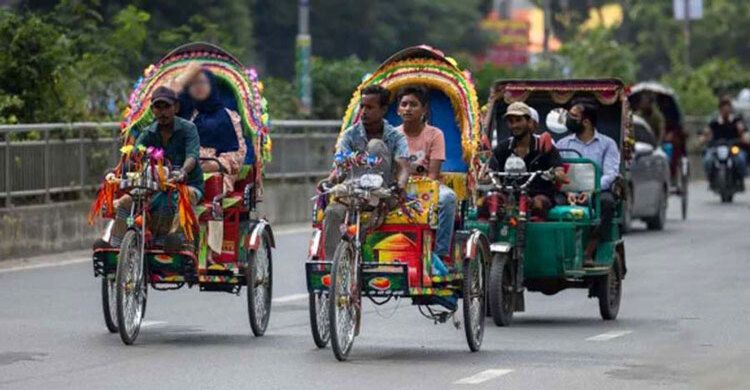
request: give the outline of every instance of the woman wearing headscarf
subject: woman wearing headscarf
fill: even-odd
[[[242,129],[241,119],[238,113],[226,107],[221,98],[217,87],[215,75],[209,71],[201,69],[200,64],[190,64],[182,75],[175,80],[171,87],[179,94],[180,109],[178,115],[193,122],[197,128],[200,139],[200,157],[205,158],[216,158],[227,172],[224,176],[223,190],[225,194],[233,191],[235,180],[244,162],[247,151]],[[204,160],[200,163],[204,172],[219,172],[220,168],[216,161]]]

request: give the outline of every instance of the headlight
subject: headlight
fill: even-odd
[[[731,151],[732,154],[735,155],[739,154],[740,150],[741,149],[737,146],[732,146]]]
[[[376,174],[363,174],[360,179],[360,185],[364,188],[369,189],[373,189],[380,188],[383,183],[383,176]]]

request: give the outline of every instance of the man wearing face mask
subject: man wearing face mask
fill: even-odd
[[[569,110],[566,122],[566,127],[572,134],[565,137],[557,142],[557,147],[562,150],[561,154],[565,157],[575,158],[579,156],[565,149],[578,151],[582,157],[594,161],[601,170],[600,187],[601,223],[594,231],[584,253],[584,266],[594,266],[594,253],[603,233],[611,227],[615,204],[615,199],[611,191],[613,184],[619,175],[620,153],[617,144],[612,138],[600,133],[596,130],[597,120],[597,107],[587,102],[581,102],[573,105]],[[585,203],[588,199],[588,194],[583,193],[579,194],[567,194],[569,203]]]
[[[567,178],[562,167],[561,156],[547,133],[539,135],[533,133],[532,109],[528,105],[522,102],[515,102],[508,106],[504,116],[512,136],[505,140],[501,141],[493,151],[493,155],[490,161],[490,170],[498,172],[504,170],[506,161],[512,154],[523,159],[529,172],[534,171],[554,169],[555,181],[566,182]],[[549,210],[553,205],[555,189],[554,182],[538,179],[530,184],[529,194],[532,198],[532,215],[541,218],[545,218]]]

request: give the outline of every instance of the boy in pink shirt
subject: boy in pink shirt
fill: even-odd
[[[434,180],[440,180],[441,165],[446,160],[444,135],[441,130],[426,123],[428,96],[426,88],[419,86],[408,86],[397,93],[398,113],[404,123],[396,129],[404,133],[409,147],[409,163],[411,175],[426,176]],[[448,187],[442,184],[439,188],[438,205],[438,228],[436,234],[436,241],[433,253],[433,272],[439,275],[449,273],[440,257],[446,257],[450,255],[451,241],[453,232],[456,209],[456,194]]]

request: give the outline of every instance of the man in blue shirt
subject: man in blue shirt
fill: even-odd
[[[572,158],[579,157],[574,153],[565,151],[565,149],[574,150],[580,153],[582,157],[594,161],[601,170],[600,189],[600,202],[601,206],[600,215],[601,223],[594,231],[584,253],[584,266],[593,266],[594,253],[603,233],[611,227],[615,204],[615,199],[611,190],[613,184],[619,175],[620,155],[617,143],[611,138],[596,131],[597,119],[597,107],[587,102],[575,103],[569,110],[566,125],[567,129],[574,133],[563,138],[557,142],[557,147],[564,158]],[[577,197],[573,194],[568,194],[569,201],[586,202],[588,196],[584,193]]]
[[[409,151],[407,141],[403,134],[397,130],[384,119],[390,99],[390,91],[378,85],[369,85],[362,90],[359,109],[360,119],[358,123],[345,130],[337,146],[337,152],[347,153],[352,152],[366,153],[380,157],[382,161],[381,168],[384,178],[384,182],[389,185],[394,167],[398,169],[397,182],[398,188],[402,193],[408,183],[409,171]],[[344,222],[346,209],[342,204],[332,203],[326,208],[323,222],[325,255],[328,260],[332,260],[337,246],[341,238],[340,227]],[[334,183],[342,179],[335,176],[333,171],[327,180]]]

